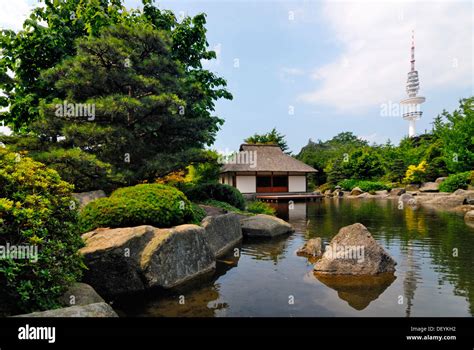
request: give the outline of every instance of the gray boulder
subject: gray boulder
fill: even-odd
[[[446,208],[453,208],[459,206],[463,204],[465,199],[465,196],[457,195],[447,195],[443,196],[437,196],[430,198],[428,198],[421,203],[424,204],[431,206],[436,206]]]
[[[91,304],[105,302],[102,298],[90,285],[83,283],[75,283],[69,287],[67,291],[59,298],[59,302],[65,307],[72,306],[86,305]]]
[[[309,239],[297,252],[298,255],[301,255],[313,257],[318,257],[322,255],[322,242],[320,237],[316,237],[318,238]]]
[[[363,193],[365,191],[363,191],[358,187],[356,187],[352,189],[350,195],[355,196],[357,196]]]
[[[406,203],[412,199],[414,199],[413,195],[407,193],[403,193],[405,194],[400,195],[399,200],[401,202]]]
[[[72,317],[118,317],[117,313],[113,310],[111,306],[104,302],[100,302],[92,304],[84,305],[79,305],[57,309],[44,311],[40,312],[35,312],[27,314],[17,315],[13,317],[26,317],[28,318],[33,317],[38,318],[61,317],[69,318]]]
[[[421,192],[439,192],[439,183],[433,182],[426,182],[422,184],[419,190]]]
[[[220,257],[239,242],[242,240],[242,229],[239,216],[233,213],[222,215],[211,217],[204,218],[201,224],[205,231],[204,235],[207,240],[212,251],[216,257]]]
[[[82,236],[86,245],[79,252],[83,254],[85,263],[88,268],[84,275],[84,281],[91,285],[102,295],[111,295],[141,291],[146,287],[143,282],[140,272],[140,261],[143,250],[155,235],[155,228],[151,226],[139,226],[137,227],[111,229],[100,229],[87,233]]]
[[[80,193],[74,193],[73,196],[79,203],[79,208],[81,209],[87,205],[89,203],[97,199],[101,198],[106,197],[106,196],[105,192],[101,190],[97,190],[97,191],[84,192]]]
[[[364,225],[358,223],[341,228],[337,235],[331,241],[327,247],[322,257],[314,266],[314,271],[323,274],[346,275],[374,275],[382,273],[389,273],[394,272],[396,263],[390,255],[378,244]]]
[[[242,232],[244,236],[255,237],[273,237],[287,233],[294,232],[293,227],[288,223],[281,219],[277,218],[273,216],[262,214],[257,215],[241,219]]]
[[[205,233],[204,228],[196,225],[181,225],[170,229],[157,229],[153,238],[144,249],[140,261],[140,268],[146,281],[146,287],[157,287],[170,288],[178,285],[202,274],[212,271],[215,267],[215,256],[205,237]]]

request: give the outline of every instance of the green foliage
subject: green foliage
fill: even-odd
[[[83,245],[77,227],[77,214],[72,196],[72,186],[62,180],[56,171],[40,163],[0,147],[0,243],[3,247],[7,244],[19,246],[36,246],[38,250],[37,261],[12,259],[0,259],[0,281],[3,287],[23,311],[29,311],[54,308],[58,306],[57,299],[71,283],[80,278],[83,265],[78,249]]]
[[[372,192],[382,190],[390,190],[391,186],[387,184],[381,182],[375,181],[360,180],[352,179],[347,179],[338,183],[338,184],[343,190],[350,191],[356,187],[359,187],[362,191],[367,192]]]
[[[288,150],[288,146],[285,139],[285,135],[281,134],[274,127],[270,132],[263,134],[255,134],[245,139],[244,142],[251,144],[275,144],[279,146],[283,152],[285,152],[289,154]]]
[[[228,212],[234,212],[242,214],[246,214],[243,211],[225,202],[212,199],[211,199],[204,201],[203,204],[219,208],[227,211]]]
[[[448,176],[440,185],[438,189],[442,192],[453,192],[459,189],[467,189],[470,183],[471,185],[474,172],[467,171],[469,172],[464,172]]]
[[[190,222],[196,219],[193,207],[190,202],[182,192],[173,187],[157,184],[142,184],[136,186],[121,188],[113,192],[110,197],[98,199],[88,204],[81,212],[80,218],[81,228],[83,232],[89,231],[99,227],[128,227],[142,225],[150,225],[158,227],[169,227]]]
[[[200,163],[192,164],[187,168],[188,172],[186,180],[195,184],[201,183],[218,182],[221,168],[222,164],[220,164],[219,159],[220,159],[219,154],[215,151],[207,150],[203,152],[203,158]]]
[[[196,224],[200,224],[203,219],[207,216],[206,211],[199,206],[199,205],[195,203],[191,203],[192,217],[193,217],[192,222],[192,223]]]
[[[445,111],[435,119],[434,126],[434,134],[442,140],[443,146],[442,151],[448,170],[452,173],[462,172],[474,169],[474,104],[474,96],[460,101],[460,107],[451,113]]]
[[[111,165],[98,160],[96,156],[85,152],[78,148],[70,149],[57,148],[47,152],[35,153],[30,154],[33,158],[47,165],[51,168],[55,170],[60,174],[61,178],[70,183],[74,184],[74,192],[84,192],[102,189],[106,191],[111,190],[113,185],[122,184],[125,182],[119,175],[113,174]]]
[[[245,210],[245,200],[239,190],[231,186],[223,184],[217,183],[205,183],[183,188],[185,194],[191,201],[204,202],[208,200],[213,199],[218,201],[225,202],[241,210]]]
[[[121,22],[126,18],[126,13],[120,0],[95,0],[85,1],[69,0],[57,1],[45,0],[43,5],[36,7],[25,21],[22,30],[17,33],[11,30],[1,30],[0,35],[0,50],[2,54],[0,58],[0,89],[5,95],[0,98],[0,106],[9,107],[8,109],[0,113],[0,120],[4,120],[17,131],[28,129],[32,122],[39,119],[39,110],[40,100],[59,96],[53,89],[53,83],[40,78],[41,73],[62,61],[65,57],[72,56],[77,52],[74,42],[77,38],[97,35],[102,27]],[[8,69],[14,73],[13,77],[7,75]]]
[[[275,215],[276,211],[275,210],[272,206],[267,203],[266,203],[259,201],[252,201],[247,204],[246,212],[247,211],[256,214],[260,214]]]
[[[333,191],[335,189],[335,185],[330,183],[326,183],[324,184],[320,186],[319,186],[318,190],[322,193],[326,192],[328,190]]]

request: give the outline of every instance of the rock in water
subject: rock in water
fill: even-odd
[[[317,238],[309,239],[297,252],[298,255],[301,255],[314,257],[318,257],[322,255],[322,244],[321,239],[322,238],[318,237]]]
[[[261,214],[241,219],[241,224],[243,235],[251,237],[272,237],[287,233],[293,232],[293,229],[291,225],[283,220],[273,216]]]
[[[357,196],[363,193],[365,191],[363,191],[358,187],[356,187],[352,189],[350,195],[353,196]]]
[[[80,305],[57,309],[44,311],[40,312],[35,312],[27,314],[17,315],[13,317],[28,317],[26,318],[35,317],[41,318],[58,317],[64,317],[68,318],[73,317],[118,317],[118,316],[111,306],[104,302],[97,303],[85,305]]]
[[[80,250],[84,257],[84,262],[88,268],[85,272],[84,277],[84,281],[93,286],[100,295],[111,295],[134,292],[144,290],[145,286],[140,274],[140,262],[142,251],[155,234],[155,228],[151,226],[139,226],[137,227],[111,229],[98,229],[85,234],[82,236],[85,241],[86,246]]]
[[[314,269],[317,273],[340,275],[374,275],[387,272],[394,272],[396,263],[390,255],[378,244],[364,225],[358,223],[341,228],[332,240],[320,260],[315,264]]]
[[[157,287],[170,288],[178,285],[202,274],[212,271],[215,267],[215,256],[210,247],[208,242],[205,237],[204,228],[196,225],[182,225],[169,229],[157,229],[155,235],[148,245],[144,249],[141,257],[140,266],[148,287]]]
[[[239,216],[233,213],[222,215],[211,217],[209,216],[203,219],[201,224],[205,231],[204,235],[209,243],[211,249],[216,257],[220,257],[224,254],[236,244],[242,240],[242,230]]]

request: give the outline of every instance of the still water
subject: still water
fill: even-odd
[[[277,204],[278,216],[292,223],[296,230],[293,234],[270,240],[244,240],[240,246],[240,256],[235,257],[233,252],[218,261],[215,273],[178,290],[168,291],[155,290],[144,295],[130,297],[115,301],[114,308],[123,316],[206,316],[210,317],[241,316],[401,316],[474,316],[474,228],[465,224],[462,215],[425,208],[412,209],[408,207],[399,210],[396,200],[376,200],[324,199],[316,202],[296,203],[291,210],[287,204]],[[392,256],[398,263],[395,275],[377,278],[355,279],[333,278],[319,279],[312,273],[312,262],[295,254],[308,238],[322,237],[323,244],[327,244],[340,228],[356,222],[364,224],[376,239]]]

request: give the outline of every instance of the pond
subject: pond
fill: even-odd
[[[154,290],[143,295],[116,300],[113,306],[123,316],[206,316],[210,317],[307,316],[313,317],[350,316],[393,316],[397,317],[414,316],[474,316],[474,228],[465,224],[462,215],[422,207],[417,209],[407,207],[400,209],[396,200],[384,199],[323,199],[315,202],[276,205],[279,216],[293,224],[296,230],[293,234],[270,240],[244,240],[237,250],[218,260],[216,272],[177,290],[167,291]],[[320,280],[312,273],[312,265],[307,258],[296,255],[296,251],[309,238],[322,237],[323,244],[327,244],[340,228],[356,222],[364,224],[376,239],[392,256],[398,263],[395,274],[386,277],[351,280],[333,278]]]

